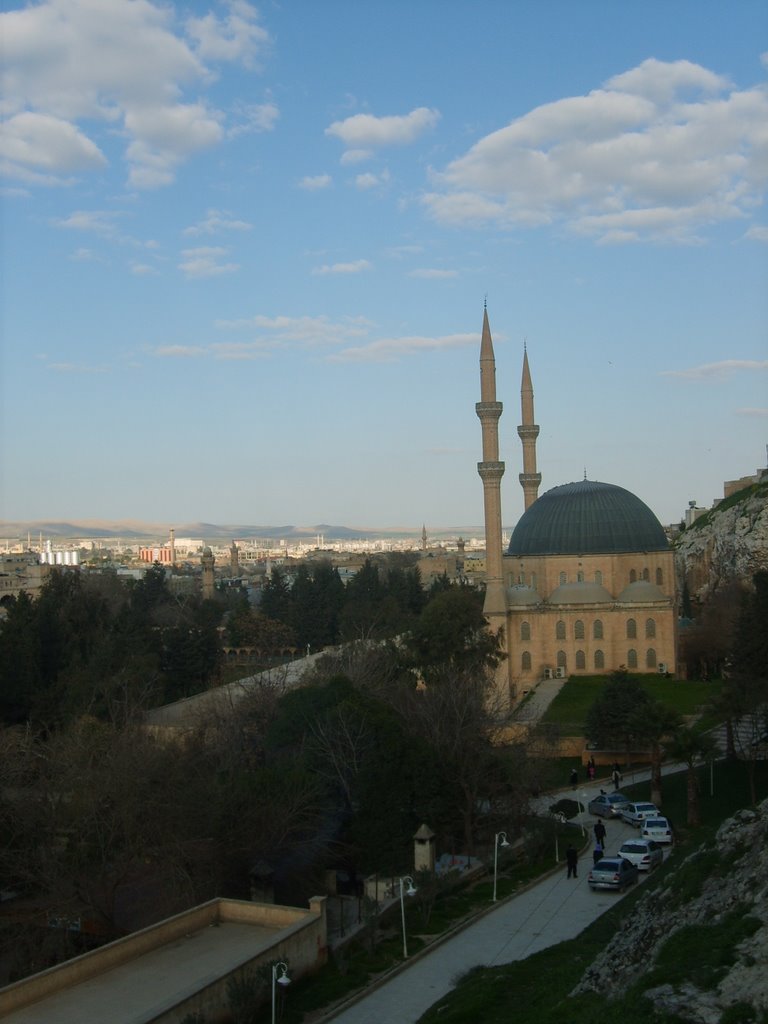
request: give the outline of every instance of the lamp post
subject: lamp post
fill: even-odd
[[[492,901],[497,902],[497,885],[498,863],[498,851],[500,847],[504,848],[510,845],[508,841],[506,832],[502,831],[495,834],[494,845],[494,871],[493,892]]]
[[[284,987],[290,984],[291,980],[288,976],[288,965],[284,962],[280,961],[272,965],[271,1003],[272,1011],[272,1024],[276,1023],[276,987],[278,984]]]
[[[404,958],[408,958],[406,927],[404,892],[409,896],[414,896],[417,891],[412,876],[404,876],[399,878],[399,892],[401,908],[402,927],[403,939],[403,954]],[[408,882],[408,888],[404,891],[404,884]]]

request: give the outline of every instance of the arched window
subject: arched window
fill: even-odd
[[[594,575],[594,580],[597,585],[602,585],[603,581],[603,575],[601,571],[597,570]]]
[[[586,660],[584,651],[580,650],[576,652],[576,670],[584,670],[586,667]]]
[[[560,640],[564,640],[566,637],[566,626],[564,621],[561,620],[556,623],[556,639]]]
[[[530,641],[531,637],[531,628],[529,622],[522,622],[520,628],[520,639],[523,641]]]
[[[647,618],[645,626],[645,634],[646,638],[656,638],[656,627],[655,620],[651,618]]]
[[[648,567],[644,568],[642,574],[642,578],[645,582],[650,580],[650,576],[648,568],[646,568]]]
[[[635,570],[633,569],[631,570],[630,571],[629,578],[629,582],[632,583],[636,582],[637,578],[637,574]]]
[[[635,649],[631,649],[628,651],[627,662],[628,668],[632,669],[636,669],[638,664],[637,653]]]
[[[564,651],[561,650],[557,652],[556,661],[557,659],[557,667],[564,668],[566,667],[567,663],[566,655]]]
[[[530,585],[531,589],[536,589],[537,581],[537,577],[536,573],[531,573],[530,581]]]
[[[567,573],[565,572],[560,572],[559,577],[559,581],[560,585],[567,583]]]
[[[603,632],[603,624],[601,620],[595,620],[593,626],[593,639],[602,640],[604,635]]]
[[[523,671],[531,671],[531,654],[527,651],[523,651],[521,658],[521,667]]]
[[[648,649],[646,653],[646,667],[652,669],[657,667],[657,662],[656,651],[653,649]]]
[[[577,582],[584,582],[584,575],[583,571],[578,571],[577,576]]]
[[[581,620],[577,620],[574,625],[574,638],[577,640],[583,640],[585,637],[585,631],[584,622]]]
[[[655,575],[656,585],[660,587],[663,586],[663,572],[661,568],[657,568]]]
[[[626,634],[627,638],[634,639],[637,637],[637,632],[636,621],[633,619],[628,619],[626,626]]]
[[[603,651],[599,649],[595,651],[594,658],[594,665],[595,669],[604,669],[604,655]]]

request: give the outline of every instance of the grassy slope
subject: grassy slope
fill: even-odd
[[[605,676],[593,677],[580,677],[569,680],[562,688],[542,719],[543,724],[558,725],[563,735],[582,735],[584,722],[588,711],[607,681]],[[687,716],[693,715],[719,692],[719,684],[715,682],[704,682],[668,679],[658,676],[637,676],[639,680],[651,696],[682,715]]]
[[[486,1024],[581,1024],[591,1024],[605,1017],[605,997],[598,995],[569,996],[587,967],[604,948],[647,885],[659,885],[680,858],[674,855],[641,889],[626,896],[575,939],[544,950],[526,960],[497,968],[470,971],[453,992],[440,1001],[421,1018],[420,1024],[463,1024],[482,1020]],[[688,930],[685,943],[671,938],[666,980],[680,980],[698,974],[713,983],[729,961],[735,944],[754,927],[754,923],[735,908],[735,913],[715,927]],[[749,792],[745,766],[720,764],[715,767],[714,792],[711,797],[709,772],[701,772],[703,826],[695,833],[684,834],[678,854],[710,838],[717,824],[734,811],[749,804]],[[659,981],[655,976],[628,990],[622,998],[609,1004],[611,1020],[643,1018],[656,1024],[670,1024],[678,1019],[659,1012],[641,995],[644,988]],[[677,822],[685,821],[685,779],[683,774],[664,780],[664,810]],[[704,874],[726,867],[713,862],[714,852],[689,870],[684,881],[685,895],[692,897],[698,892]],[[732,1012],[731,1024],[768,1023],[768,1016],[753,1014],[746,1006]],[[759,766],[759,799],[768,795],[768,762]],[[632,795],[647,796],[646,784],[633,788]]]

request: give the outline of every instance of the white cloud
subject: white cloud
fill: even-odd
[[[217,321],[216,328],[227,330],[248,330],[258,332],[262,338],[275,339],[279,344],[297,343],[304,347],[329,346],[346,344],[352,339],[356,339],[367,336],[371,323],[362,317],[346,317],[341,320],[332,320],[326,316],[312,316],[293,317],[281,316],[269,317],[258,315],[250,318]]]
[[[134,262],[130,266],[131,273],[137,276],[145,276],[157,274],[157,269],[151,265]]]
[[[135,187],[154,187],[172,182],[177,165],[201,149],[218,144],[225,136],[224,115],[201,98],[201,90],[215,79],[205,61],[237,61],[249,67],[268,42],[267,32],[256,24],[256,10],[240,0],[228,3],[228,13],[222,20],[211,14],[187,21],[188,41],[183,38],[176,7],[145,0],[44,0],[0,15],[4,62],[0,90],[5,123],[6,173],[30,181],[59,184],[64,173],[97,169],[107,162],[96,137],[101,131],[105,139],[126,138],[125,156],[129,165],[129,181]],[[251,130],[260,122],[263,131],[277,116],[273,104],[251,109]],[[185,102],[184,91],[194,89],[194,102]]]
[[[91,232],[101,235],[109,236],[114,235],[116,214],[106,211],[93,210],[95,211],[75,211],[67,217],[57,219],[52,222],[55,226],[67,229]]]
[[[298,186],[299,188],[310,191],[315,191],[327,188],[332,184],[332,178],[328,173],[314,176],[306,176],[299,181]]]
[[[759,371],[768,370],[768,360],[748,360],[728,359],[716,363],[704,364],[700,366],[681,370],[673,370],[661,371],[662,375],[682,378],[692,380],[707,380],[723,378],[729,376],[736,371]]]
[[[235,272],[239,269],[239,265],[234,263],[223,263],[219,261],[229,253],[227,249],[220,247],[199,247],[182,251],[183,260],[178,266],[187,277],[196,278],[218,276]]]
[[[389,183],[390,177],[389,171],[385,169],[380,174],[368,173],[364,173],[356,176],[355,181],[355,186],[361,190],[367,190],[385,185]]]
[[[752,226],[745,234],[745,238],[762,242],[768,242],[768,226]]]
[[[458,272],[454,270],[430,268],[413,269],[409,274],[410,277],[422,279],[435,279],[433,280],[457,278]]]
[[[86,262],[106,263],[106,260],[92,249],[85,247],[79,247],[70,254],[69,259],[74,262]]]
[[[187,22],[187,32],[194,42],[197,53],[205,60],[242,62],[246,67],[253,67],[256,59],[266,48],[270,41],[269,33],[257,24],[258,13],[252,5],[241,0],[228,0],[229,15],[222,20],[212,13],[199,18],[190,18]]]
[[[250,223],[232,218],[228,211],[213,209],[208,209],[205,218],[196,224],[186,228],[182,233],[186,236],[194,236],[204,234],[213,234],[220,231],[249,231],[253,227]]]
[[[39,172],[54,172],[56,176],[66,172],[99,168],[107,164],[106,159],[97,146],[73,125],[57,117],[26,111],[10,117],[0,128],[0,156],[5,164],[8,176],[30,180]]]
[[[408,336],[378,339],[366,345],[348,348],[328,357],[331,361],[348,362],[392,362],[404,356],[410,356],[422,353],[477,345],[477,334],[455,334],[435,337],[419,336]]]
[[[257,134],[273,130],[279,118],[279,109],[271,100],[265,103],[248,105],[239,104],[235,105],[235,114],[239,120],[227,130],[227,137],[233,138],[243,134],[253,133]]]
[[[435,126],[440,117],[439,111],[421,107],[405,115],[394,115],[379,117],[368,114],[356,114],[342,121],[334,122],[325,130],[325,134],[341,139],[351,152],[355,153],[375,147],[410,144],[426,131]]]
[[[368,260],[361,259],[354,262],[327,264],[312,269],[312,274],[317,275],[342,274],[355,274],[369,270],[372,266]]]
[[[736,410],[737,414],[749,417],[763,418],[768,417],[768,407],[763,408],[755,407],[744,407]]]
[[[768,95],[764,89],[734,90],[725,78],[689,61],[666,62],[648,60],[585,96],[565,98],[536,108],[477,142],[469,151],[432,176],[433,189],[421,198],[433,219],[446,224],[493,224],[507,229],[562,222],[580,234],[613,244],[647,240],[697,242],[697,230],[720,221],[751,217],[761,201],[768,175],[768,140],[764,126],[768,118]]]
[[[344,152],[340,160],[342,165],[349,165],[359,163],[371,159],[374,154],[372,149],[352,149]]]

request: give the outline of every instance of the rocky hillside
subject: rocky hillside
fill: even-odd
[[[639,900],[610,945],[586,973],[576,992],[595,991],[611,997],[624,994],[630,986],[639,988],[656,1007],[693,1024],[718,1024],[722,1021],[764,1020],[768,1018],[768,799],[758,806],[757,811],[743,810],[722,824],[712,845],[698,850],[672,867],[662,886],[649,889]]]
[[[686,581],[691,598],[696,601],[706,601],[721,587],[733,581],[749,580],[757,571],[768,570],[768,481],[742,490],[723,501],[681,534],[675,547],[679,593]]]

